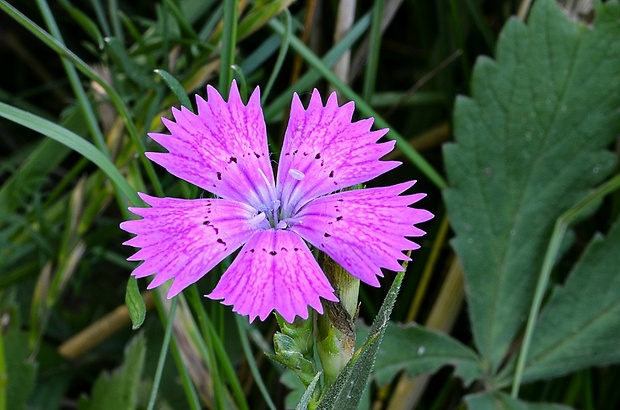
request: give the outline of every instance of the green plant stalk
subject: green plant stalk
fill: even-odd
[[[239,315],[235,315],[236,323],[240,338],[241,343],[248,365],[256,383],[266,403],[270,410],[276,410],[276,407],[271,398],[268,390],[263,380],[253,355],[244,326],[242,322],[245,319]]]
[[[171,348],[175,364],[180,374],[183,388],[191,410],[200,410],[202,407],[189,372],[184,364],[179,345],[174,336],[171,341]],[[154,295],[155,305],[162,325],[167,327],[168,318],[163,305],[163,291],[155,290]]]
[[[109,16],[112,26],[113,35],[122,43],[124,43],[124,37],[120,22],[118,4],[118,0],[108,0],[108,6]]]
[[[317,315],[316,326],[317,351],[323,368],[325,389],[330,387],[347,364],[355,352],[355,320],[358,303],[360,281],[322,252],[319,258],[319,263],[335,290],[335,294],[339,298],[339,302],[323,301],[324,315]]]
[[[620,188],[620,173],[613,178],[603,184],[587,195],[580,201],[561,215],[556,222],[542,266],[528,318],[522,345],[520,350],[513,381],[511,392],[512,398],[517,398],[519,391],[530,346],[535,326],[553,267],[561,248],[561,244],[568,227],[584,215],[591,211],[594,206],[608,194]]]
[[[61,62],[66,73],[70,84],[77,99],[88,128],[92,136],[96,146],[105,154],[109,157],[110,154],[105,143],[105,140],[98,123],[91,104],[86,95],[80,81],[75,68],[67,59],[61,57]],[[58,42],[64,45],[64,41],[46,0],[37,0],[38,7],[52,36],[56,38]]]
[[[147,409],[148,410],[153,410],[156,400],[165,361],[170,343],[173,326],[178,300],[177,298],[173,298],[169,315],[168,322],[166,326],[164,337],[155,375]]]
[[[315,69],[341,93],[344,97],[355,102],[356,108],[364,115],[374,118],[375,126],[379,128],[390,128],[390,125],[356,93],[336,76],[299,38],[293,36],[291,39],[291,47],[302,56],[307,63]],[[447,185],[444,179],[407,141],[403,136],[393,129],[385,136],[396,141],[401,152],[424,174],[440,189],[444,189]],[[274,19],[269,22],[270,27],[281,36],[285,35],[285,30],[281,23]]]
[[[209,345],[209,348],[213,348],[214,352],[213,358],[216,358],[226,378],[230,384],[234,398],[241,409],[248,409],[249,407],[246,400],[245,395],[233,366],[230,361],[221,340],[218,335],[211,321],[199,295],[196,285],[189,286],[189,301],[196,313],[205,344]]]
[[[370,101],[374,92],[379,58],[382,33],[381,26],[383,16],[384,0],[375,0],[373,4],[372,17],[372,21],[370,33],[370,37],[368,61],[364,75],[364,79],[362,97],[365,101]]]
[[[156,174],[153,166],[144,155],[145,150],[145,146],[131,117],[128,110],[120,96],[108,82],[77,56],[56,39],[42,29],[20,12],[7,3],[6,0],[0,0],[0,10],[4,11],[13,19],[24,27],[43,42],[54,51],[74,64],[79,71],[91,80],[96,82],[105,90],[121,116],[129,134],[136,145],[140,154],[139,156],[157,195],[164,196],[163,189]],[[142,200],[137,202],[131,202],[134,204],[142,204]]]
[[[283,14],[285,18],[284,30],[284,34],[282,37],[280,49],[272,72],[262,94],[261,101],[261,105],[265,106],[264,105],[267,99],[273,85],[280,71],[290,44],[290,40],[292,35],[292,28],[291,15],[288,9],[286,9]]]
[[[222,38],[221,54],[221,61],[219,81],[219,90],[223,97],[227,99],[233,77],[233,72],[232,65],[234,64],[235,56],[237,30],[238,10],[238,0],[225,0],[224,7],[224,19],[223,17],[224,26]]]

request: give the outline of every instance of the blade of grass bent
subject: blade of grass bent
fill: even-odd
[[[122,193],[126,198],[120,198],[124,204],[129,199],[132,203],[137,204],[142,202],[134,190],[127,182],[116,166],[100,151],[91,143],[85,140],[76,134],[50,121],[44,119],[22,110],[0,102],[0,116],[30,129],[55,140],[72,149],[88,159],[100,168],[110,179],[117,189],[117,193]]]

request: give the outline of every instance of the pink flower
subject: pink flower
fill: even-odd
[[[321,298],[337,302],[334,291],[309,249],[305,241],[327,254],[354,276],[373,286],[379,286],[378,276],[383,276],[381,268],[402,271],[399,261],[408,260],[402,251],[418,249],[419,245],[405,238],[425,235],[424,231],[413,225],[433,218],[429,211],[408,207],[426,194],[398,196],[413,185],[415,181],[384,187],[346,191],[342,189],[368,181],[398,166],[399,162],[378,160],[393,149],[394,142],[376,143],[388,130],[370,131],[373,119],[352,122],[353,101],[339,108],[335,93],[331,94],[324,107],[317,89],[313,92],[308,108],[304,108],[298,96],[294,95],[275,182],[270,157],[258,86],[252,94],[246,107],[242,102],[237,86],[233,82],[227,103],[212,86],[207,86],[208,102],[197,96],[198,116],[183,107],[180,111],[173,108],[174,121],[161,119],[172,135],[152,133],[151,137],[169,151],[165,153],[148,152],[147,157],[178,177],[214,194],[218,198],[189,200],[139,195],[151,208],[129,208],[143,219],[122,222],[121,229],[138,235],[124,244],[142,248],[127,260],[144,260],[131,274],[139,278],[156,274],[148,287],[152,288],[174,278],[168,297],[172,297],[205,275],[226,257],[242,246],[240,252],[208,297],[221,300],[240,314],[263,320],[275,309],[290,323],[297,316],[308,318],[308,305],[322,314]]]

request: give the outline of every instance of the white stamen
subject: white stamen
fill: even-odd
[[[302,172],[298,170],[294,169],[290,169],[289,171],[289,175],[295,179],[300,181],[304,179],[305,178],[305,174]]]
[[[248,219],[248,224],[252,226],[253,225],[257,225],[259,224],[266,219],[266,214],[263,212],[261,212],[255,216],[249,220]]]

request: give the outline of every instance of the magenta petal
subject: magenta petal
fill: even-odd
[[[309,202],[295,217],[296,223],[292,224],[290,229],[327,254],[354,276],[371,285],[378,286],[377,276],[382,276],[380,268],[385,268],[396,271],[402,271],[399,261],[410,260],[401,251],[418,249],[419,245],[405,238],[409,236],[422,236],[425,232],[413,225],[430,219],[434,216],[426,210],[413,208],[407,206],[423,198],[426,194],[398,195],[412,186],[414,182],[408,182],[392,186],[348,191],[322,197]]]
[[[282,204],[286,204],[284,211],[288,215],[292,214],[310,199],[370,180],[392,169],[401,163],[393,161],[380,161],[379,159],[392,150],[395,142],[376,144],[377,140],[385,134],[388,130],[370,131],[373,120],[367,119],[352,123],[354,105],[352,101],[339,108],[335,92],[331,94],[325,106],[322,105],[320,94],[315,89],[306,111],[296,93],[293,97],[290,118],[285,135],[279,162],[277,184],[281,197]]]
[[[162,118],[171,135],[154,133],[149,135],[169,152],[167,153],[148,152],[147,157],[162,166],[174,175],[224,198],[248,203],[256,207],[262,204],[271,204],[275,199],[274,179],[268,149],[265,124],[260,103],[260,93],[258,87],[253,92],[246,107],[242,102],[236,83],[232,83],[229,101],[225,102],[217,91],[212,86],[207,86],[208,102],[197,96],[198,116],[182,106],[181,110],[173,109],[173,114],[176,122]]]
[[[333,301],[337,301],[332,287],[302,239],[296,234],[288,231],[271,229],[255,232],[242,249],[239,254],[220,280],[213,292],[207,296],[213,299],[224,299],[222,303],[234,306],[233,310],[242,315],[249,315],[251,323],[257,316],[264,321],[274,309],[288,322],[292,322],[296,316],[307,319],[309,306],[322,313],[320,297]]]
[[[124,230],[138,235],[124,244],[142,248],[132,256],[128,260],[144,260],[142,264],[134,270],[133,276],[142,277],[157,274],[148,288],[156,287],[174,277],[174,281],[168,294],[169,298],[177,294],[182,290],[202,277],[221,261],[245,243],[260,223],[255,210],[246,204],[222,199],[204,199],[190,200],[152,197],[144,194],[139,195],[152,208],[129,208],[134,213],[144,219],[125,221],[119,226]]]

